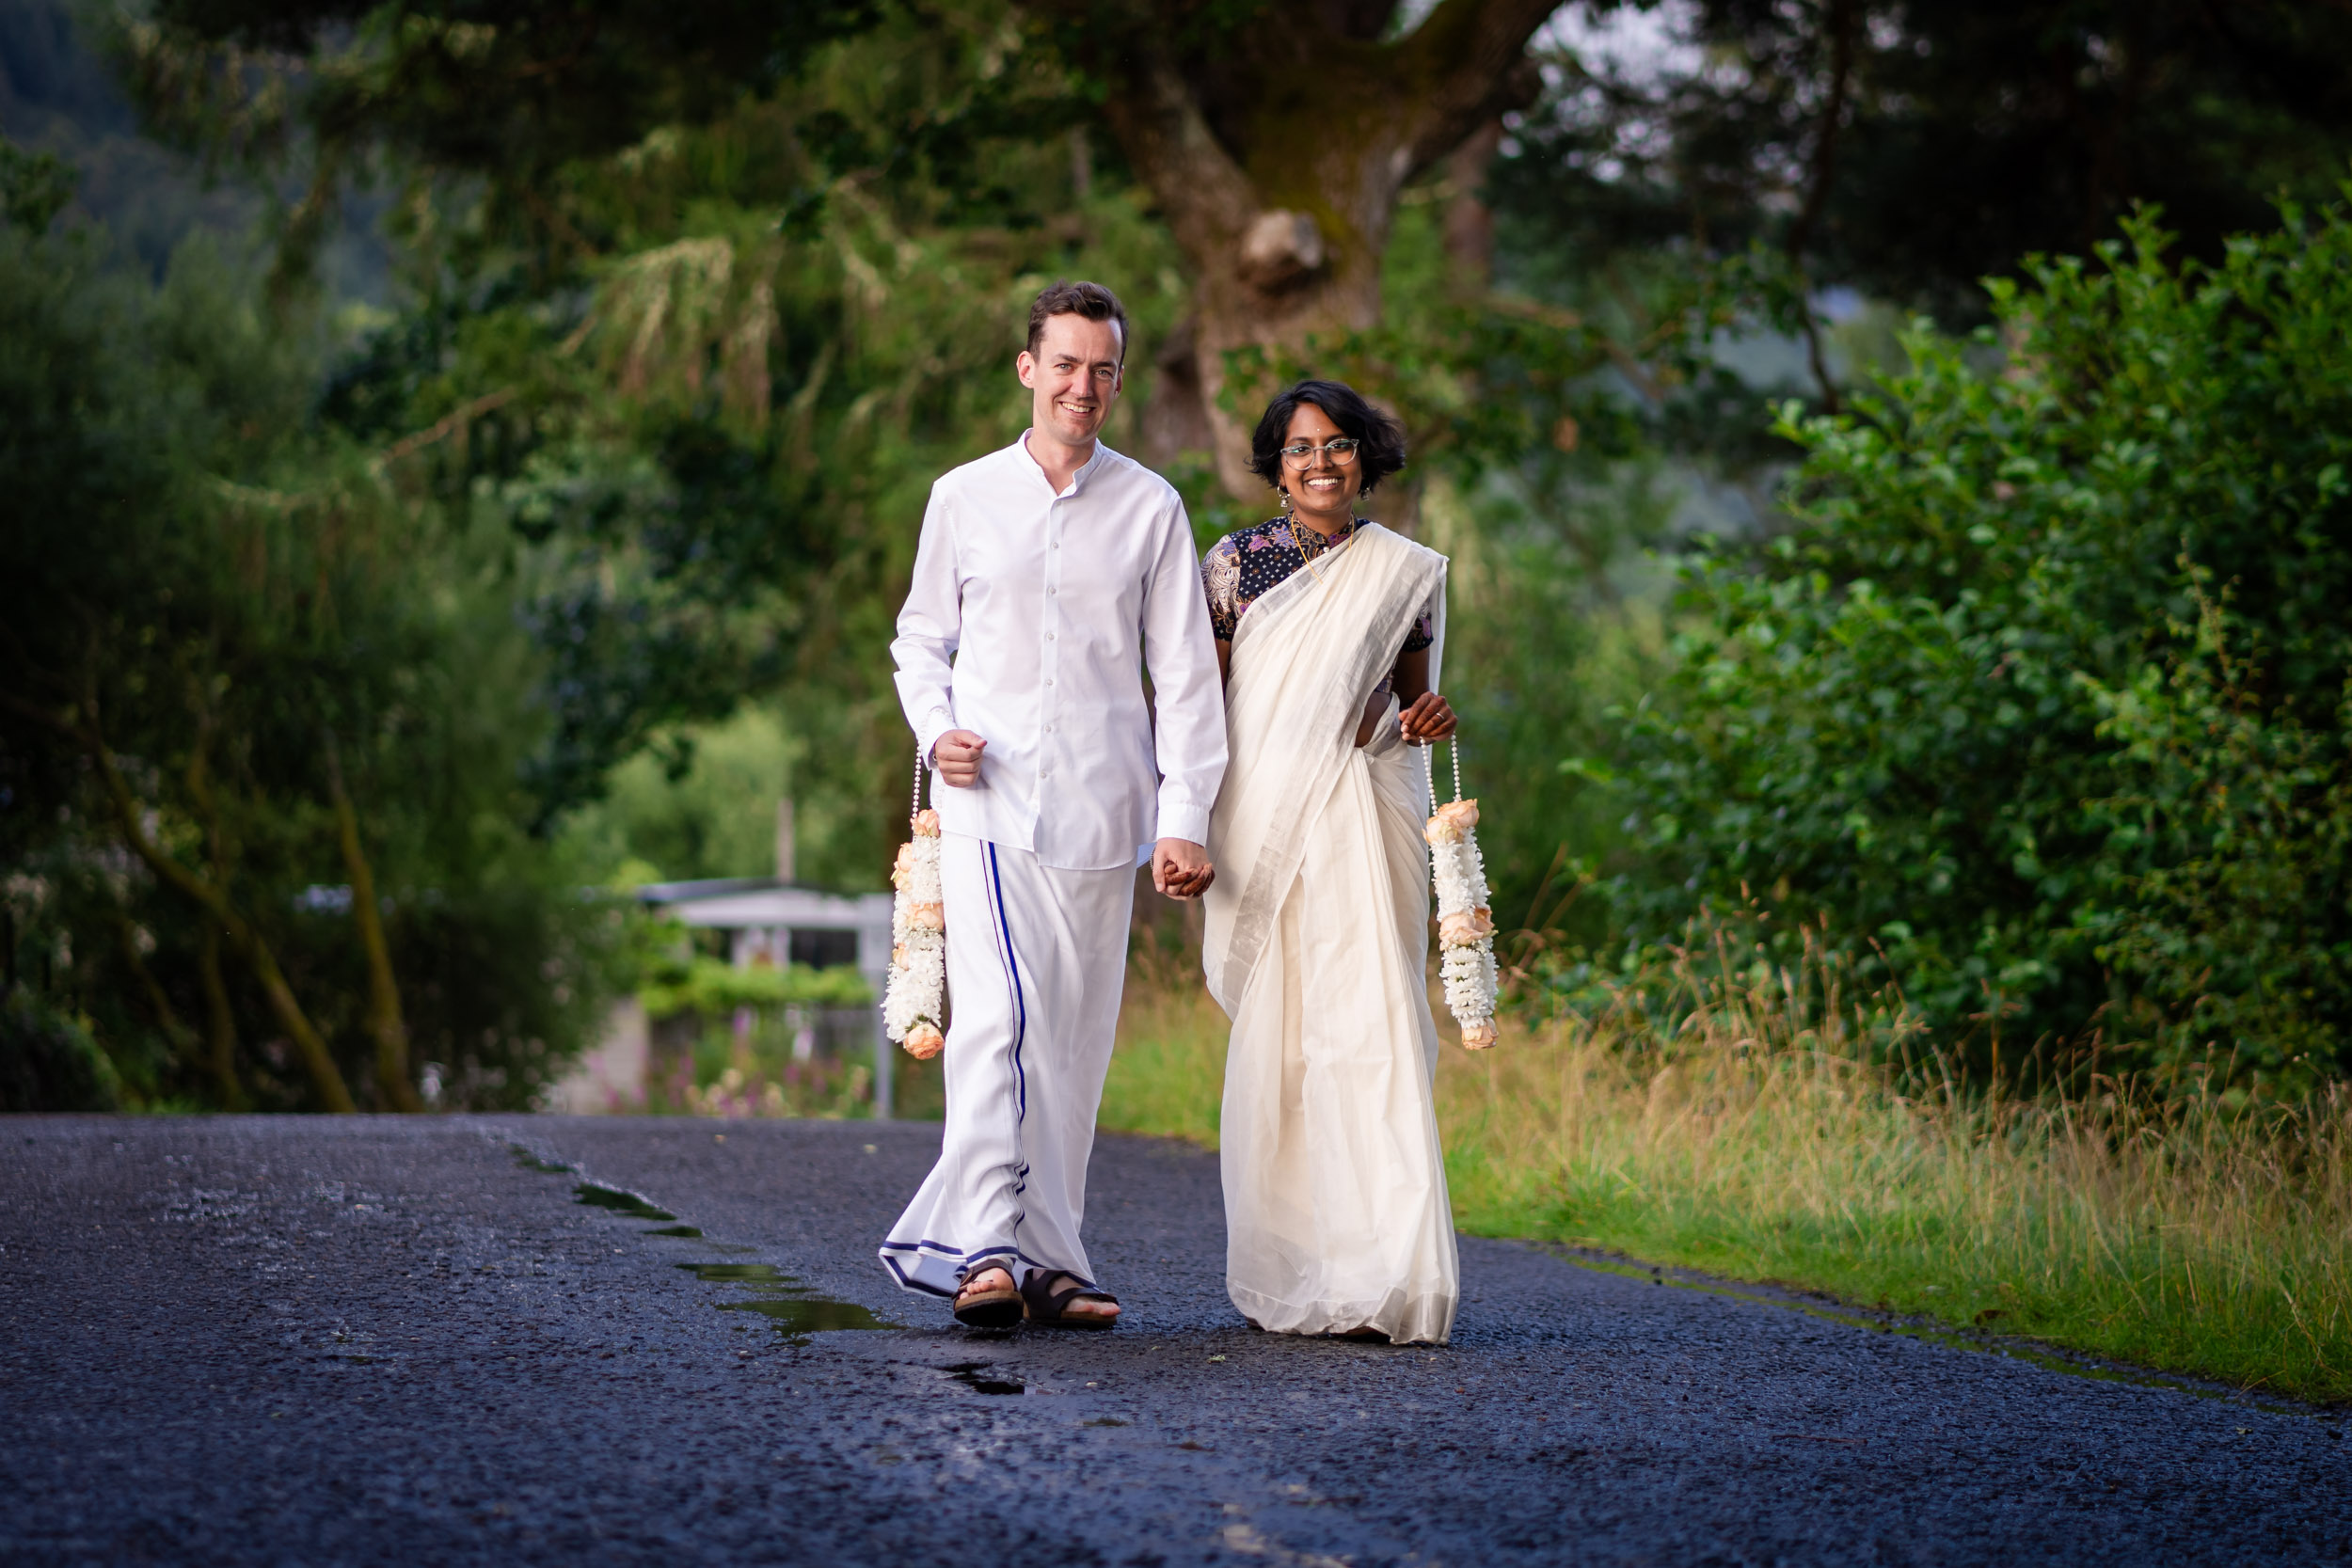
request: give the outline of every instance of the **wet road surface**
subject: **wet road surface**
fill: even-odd
[[[1409,1349],[1264,1337],[1245,1327],[1223,1298],[1216,1159],[1173,1144],[1106,1138],[1095,1154],[1089,1234],[1097,1267],[1130,1309],[1116,1333],[973,1335],[882,1278],[872,1246],[935,1154],[935,1126],[580,1118],[0,1118],[0,1563],[327,1563],[1615,1564],[2295,1563],[2352,1560],[2352,1455],[2341,1417],[2074,1374],[1699,1290],[1669,1288],[1506,1243],[1464,1242],[1465,1301],[1452,1347]]]

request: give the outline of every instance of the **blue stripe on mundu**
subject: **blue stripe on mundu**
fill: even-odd
[[[936,1287],[916,1275],[910,1274],[886,1248],[882,1254],[882,1260],[895,1282],[904,1291],[949,1299],[956,1293],[954,1290]]]
[[[991,1248],[967,1256],[949,1248],[918,1250],[904,1243],[884,1243],[881,1252],[882,1259],[896,1283],[908,1291],[951,1299],[958,1293],[962,1275],[988,1260],[1002,1268],[1009,1262],[1038,1270],[1050,1266],[1015,1249]],[[903,1266],[896,1252],[916,1252],[916,1259],[913,1269]],[[945,1274],[936,1265],[927,1269],[926,1265],[946,1264]],[[944,1277],[947,1284],[934,1283]],[[1091,1289],[1092,1280],[1083,1281]]]
[[[952,1300],[960,1287],[961,1275],[985,1259],[1007,1259],[1029,1269],[1049,1269],[1055,1267],[1016,1249],[991,1248],[968,1256],[946,1246],[932,1250],[932,1243],[925,1243],[919,1248],[905,1243],[884,1243],[880,1252],[882,1263],[902,1290]],[[915,1253],[915,1266],[908,1269],[894,1253]],[[1095,1281],[1060,1268],[1089,1290],[1095,1287]]]
[[[1020,970],[1003,894],[1001,863],[997,846],[990,843],[988,849],[994,914],[1001,938],[1000,958],[1007,974],[1009,997],[1017,1022],[1011,1054],[1016,1092],[1015,1106],[1016,1195],[1025,1192],[1028,1164],[1022,1154],[1021,1132],[1025,1128],[1027,1106],[1027,1084],[1023,1053],[1027,1033],[1027,1007],[1021,982]],[[1014,1231],[1017,1238],[1022,1214],[1015,1214]]]

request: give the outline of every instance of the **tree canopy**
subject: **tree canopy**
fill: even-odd
[[[598,993],[599,915],[572,896],[547,847],[530,841],[518,768],[540,728],[527,709],[532,655],[501,593],[520,561],[511,536],[474,530],[411,486],[416,456],[450,433],[427,430],[373,451],[309,422],[316,369],[205,245],[184,247],[161,288],[108,261],[102,234],[39,234],[12,223],[0,236],[0,485],[12,499],[0,554],[0,849],[8,866],[0,944],[10,988],[30,977],[39,1006],[10,1004],[8,1046],[63,1083],[77,1036],[56,1021],[60,1004],[109,1044],[106,1073],[83,1078],[79,1098],[342,1109],[414,1104],[416,1070],[434,1062],[458,1103],[525,1104],[573,1043]]]
[[[1983,318],[1979,278],[2016,274],[2029,254],[2090,254],[2140,201],[2163,205],[2173,239],[2186,254],[2217,261],[2226,236],[2271,227],[2274,199],[2328,200],[2352,157],[2352,13],[2280,0],[2217,7],[2194,0],[1697,0],[1681,33],[1629,60],[1556,48],[1545,57],[1555,85],[1544,106],[1515,125],[1516,151],[1501,164],[1502,204],[1557,247],[1618,249],[1677,243],[1731,250],[1757,239],[1790,254],[1815,284],[1845,283],[1966,325]],[[1591,8],[1621,18],[1646,6]]]

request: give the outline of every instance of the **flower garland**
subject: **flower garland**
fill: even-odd
[[[935,810],[920,808],[922,764],[917,760],[910,840],[900,847],[894,867],[893,953],[883,1006],[886,1035],[917,1059],[927,1060],[938,1054],[944,1045],[946,948],[939,817]]]
[[[1462,1045],[1474,1051],[1493,1047],[1498,1037],[1495,1016],[1497,972],[1493,950],[1494,926],[1481,856],[1474,831],[1479,816],[1477,800],[1460,798],[1458,747],[1454,755],[1456,800],[1436,809],[1423,832],[1430,848],[1441,948],[1440,971],[1447,1005],[1460,1026]]]

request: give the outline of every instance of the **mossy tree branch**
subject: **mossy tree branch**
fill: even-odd
[[[341,850],[350,882],[354,918],[367,963],[370,985],[366,1027],[374,1047],[375,1076],[386,1102],[401,1112],[418,1112],[424,1108],[409,1077],[408,1040],[389,948],[381,918],[372,867],[362,844],[358,816],[347,789],[335,736],[330,729],[324,734],[324,752]]]
[[[208,1064],[225,1110],[237,1111],[247,1109],[249,1103],[236,1073],[237,1036],[234,1016],[221,966],[220,931],[216,924],[207,921],[201,928],[199,949],[199,974],[206,1003]]]

